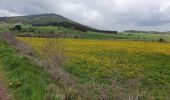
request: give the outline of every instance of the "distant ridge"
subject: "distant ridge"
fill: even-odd
[[[163,32],[157,31],[148,31],[136,30],[126,30],[123,32],[132,33],[143,33],[150,34],[148,33],[155,34],[169,34],[170,32],[169,31],[165,32],[167,31]]]
[[[103,30],[99,30],[94,28],[88,27],[90,26],[83,25],[77,22],[75,22],[69,19],[57,14],[52,13],[48,13],[46,14],[39,14],[35,15],[21,16],[5,17],[0,17],[0,23],[21,23],[32,24],[34,26],[62,26],[68,28],[79,30],[84,32],[89,31],[99,32],[106,33],[117,33],[117,31],[111,31]]]
[[[50,13],[46,14],[39,14],[35,15],[21,16],[7,17],[0,17],[0,22],[11,23],[21,23],[36,24],[47,24],[57,22],[64,22],[75,23],[75,22],[68,19],[62,16],[56,14]]]

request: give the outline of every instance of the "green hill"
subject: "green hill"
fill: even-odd
[[[68,19],[62,16],[55,14],[52,13],[48,14],[44,14],[34,15],[22,16],[8,17],[0,17],[0,22],[9,23],[21,23],[36,24],[47,24],[57,22],[64,22],[75,23],[75,22]]]
[[[90,31],[102,33],[117,33],[116,31],[100,30],[94,28],[88,27],[90,26],[83,25],[78,22],[73,21],[64,17],[63,16],[51,13],[47,14],[43,14],[35,15],[22,16],[8,17],[0,17],[0,23],[21,23],[30,24],[34,26],[64,26],[62,27],[73,29],[88,32],[86,31]]]

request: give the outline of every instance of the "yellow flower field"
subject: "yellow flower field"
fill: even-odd
[[[100,78],[111,77],[117,75],[121,75],[125,78],[127,78],[142,77],[143,73],[143,71],[147,69],[147,68],[154,67],[158,62],[153,58],[158,56],[156,55],[165,56],[170,56],[170,43],[151,42],[133,41],[124,41],[102,40],[92,40],[72,39],[61,39],[64,44],[65,48],[65,55],[69,57],[70,57],[65,63],[65,64],[64,68],[68,70],[71,74],[72,73],[81,78],[96,78],[96,79]],[[41,47],[48,41],[52,39],[42,38],[26,38],[22,37],[24,38],[17,38],[22,41],[26,44],[31,46],[37,50],[37,52],[41,52]]]

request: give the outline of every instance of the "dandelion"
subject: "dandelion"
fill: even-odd
[[[11,86],[14,84],[11,82],[8,84]]]
[[[149,64],[145,62],[145,63],[141,62],[143,58],[144,57],[149,54],[157,54],[166,55],[170,56],[170,51],[169,53],[170,47],[170,43],[163,43],[155,42],[127,41],[120,41],[96,40],[92,40],[72,39],[63,39],[66,45],[66,49],[64,53],[64,55],[69,56],[67,57],[71,58],[64,62],[66,66],[74,66],[72,70],[83,70],[79,72],[89,73],[87,72],[94,73],[100,73],[100,75],[109,76],[116,70],[123,74],[126,77],[137,77],[141,74],[140,72],[142,71],[143,67],[148,65]],[[18,38],[18,39],[31,46],[39,53],[41,54],[41,48],[47,39],[48,38],[26,38],[22,37]],[[96,77],[98,77],[97,74]]]

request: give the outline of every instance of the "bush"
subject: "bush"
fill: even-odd
[[[71,77],[61,68],[63,66],[65,59],[64,53],[65,47],[63,41],[60,39],[47,39],[44,43],[44,44],[41,49],[42,51],[41,60],[45,70],[46,68],[53,76],[56,80],[62,81],[67,84],[72,84],[72,82],[73,82]]]
[[[75,39],[79,38],[76,34],[74,37]]]
[[[166,42],[166,40],[162,38],[161,38],[157,40],[159,41],[157,42]]]
[[[51,34],[55,34],[55,32],[51,30],[51,31],[48,32]]]
[[[15,28],[15,30],[21,31],[22,29],[21,25],[16,25]]]

